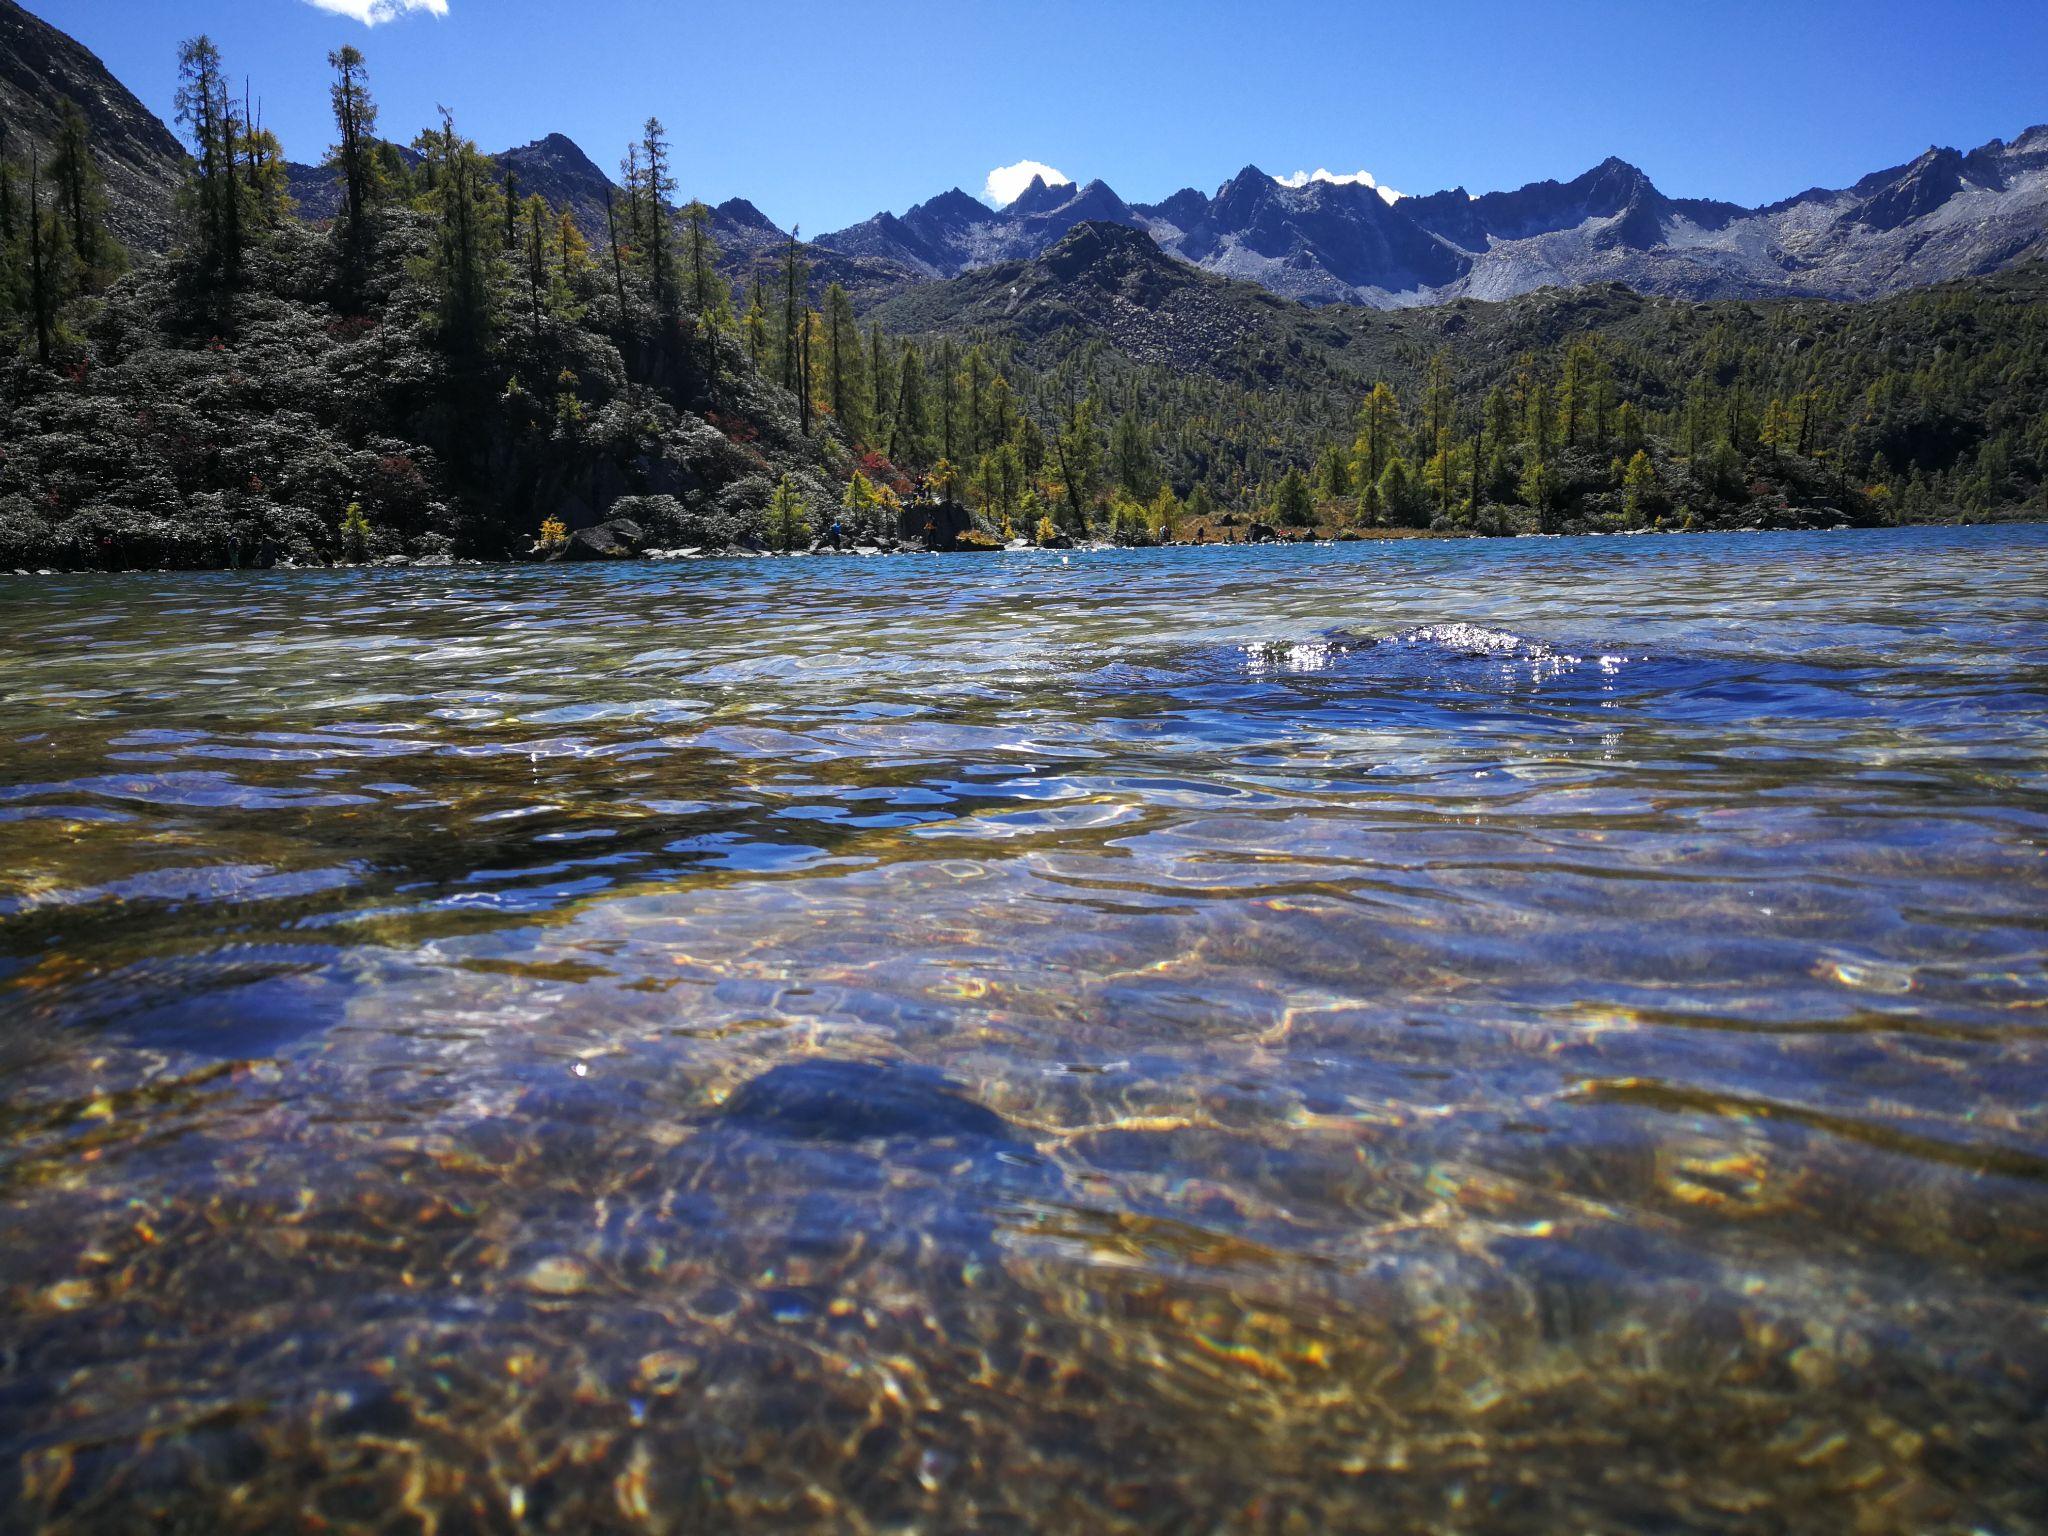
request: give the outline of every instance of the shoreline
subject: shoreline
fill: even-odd
[[[971,559],[1020,554],[1060,555],[1224,549],[1237,550],[1333,548],[1348,544],[1458,543],[1786,534],[1807,535],[1951,528],[2048,527],[2048,512],[2021,516],[1993,516],[1894,524],[1835,523],[1801,528],[1752,526],[1490,534],[1413,529],[1357,530],[1348,536],[1246,541],[1201,540],[1129,545],[1097,540],[1069,545],[1038,545],[1020,541],[985,548],[935,549],[910,545],[855,545],[782,551],[738,549],[659,549],[599,559],[483,559],[436,554],[417,557],[393,556],[371,561],[305,565],[289,561],[259,566],[129,566],[106,568],[79,566],[0,569],[0,578],[45,578],[86,575],[183,575],[245,573],[315,573],[547,567],[577,569],[728,561],[818,558],[861,560],[918,556]]]

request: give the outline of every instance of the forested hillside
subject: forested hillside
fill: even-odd
[[[571,529],[623,514],[639,525],[629,544],[714,545],[763,539],[765,512],[779,485],[804,507],[830,507],[847,450],[745,361],[707,246],[652,211],[669,185],[667,136],[649,123],[647,175],[612,247],[594,251],[573,220],[538,197],[512,195],[451,119],[416,137],[407,156],[382,143],[364,61],[351,49],[334,55],[336,217],[319,228],[293,218],[278,145],[244,118],[219,53],[202,37],[182,50],[179,106],[193,152],[180,198],[180,242],[167,258],[129,264],[106,227],[104,186],[83,133],[74,153],[0,171],[5,256],[0,271],[16,354],[5,372],[5,457],[0,462],[0,564],[109,566],[251,564],[463,554],[491,558],[564,547]]]
[[[1615,285],[1401,311],[1292,305],[1253,285],[1213,277],[1163,255],[1141,232],[1084,224],[1038,261],[1011,263],[910,291],[877,310],[874,319],[917,338],[929,371],[960,376],[954,394],[971,399],[976,376],[1000,373],[1037,423],[1055,434],[1079,422],[1072,461],[1089,462],[1088,435],[1111,432],[1102,482],[1114,483],[1127,523],[1142,502],[1159,517],[1228,507],[1327,532],[1385,525],[1490,532],[1669,526],[1766,526],[2048,513],[2048,267],[2042,263],[1868,303],[1804,300],[1693,302],[1640,296]],[[970,438],[966,457],[977,464],[990,445]]]
[[[59,99],[50,139],[0,163],[0,565],[110,567],[629,554],[652,548],[802,548],[818,539],[992,549],[1002,541],[1514,532],[1803,525],[2041,514],[2048,458],[2048,278],[2039,264],[1876,302],[1649,300],[1616,285],[1401,311],[1306,307],[1167,257],[1142,230],[1082,222],[1042,256],[916,287],[858,316],[858,257],[814,274],[807,249],[742,205],[677,204],[673,149],[658,120],[627,150],[616,190],[563,140],[487,158],[448,117],[400,145],[379,121],[365,60],[352,48],[332,55],[334,146],[319,172],[290,166],[202,37],[180,53],[179,125],[188,144],[168,256],[123,247],[94,118]],[[719,231],[744,241],[746,282],[729,288]],[[301,218],[294,188],[325,214]]]

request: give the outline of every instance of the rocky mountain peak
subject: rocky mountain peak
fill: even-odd
[[[1063,183],[1056,187],[1048,184],[1042,176],[1035,176],[1024,191],[1002,211],[1009,217],[1027,217],[1052,211],[1071,199],[1075,190],[1071,184]]]
[[[164,124],[112,75],[95,54],[11,0],[0,0],[0,148],[25,159],[31,149],[46,157],[55,138],[63,99],[74,101],[83,112],[107,182],[111,226],[120,240],[143,249],[161,249],[170,239],[173,196],[186,159],[183,147]]]

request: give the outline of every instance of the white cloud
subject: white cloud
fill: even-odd
[[[1298,189],[1306,186],[1312,182],[1321,182],[1337,185],[1359,185],[1376,190],[1383,201],[1391,205],[1408,195],[1394,189],[1379,184],[1370,172],[1362,170],[1346,174],[1339,174],[1320,168],[1313,172],[1298,171],[1289,176],[1277,176],[1273,179],[1280,185]]]
[[[323,11],[351,18],[369,26],[391,21],[407,14],[420,11],[439,17],[447,14],[448,0],[305,0]]]
[[[1050,186],[1072,185],[1072,179],[1058,170],[1041,162],[1028,159],[991,170],[986,179],[984,197],[993,205],[1000,208],[1014,202],[1029,186],[1034,177],[1041,178]]]

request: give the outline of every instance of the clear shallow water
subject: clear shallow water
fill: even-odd
[[[2048,1522],[2048,530],[2016,529],[624,567],[41,579],[0,590],[0,1528],[271,1530],[309,1509],[336,1530],[2028,1531]]]

